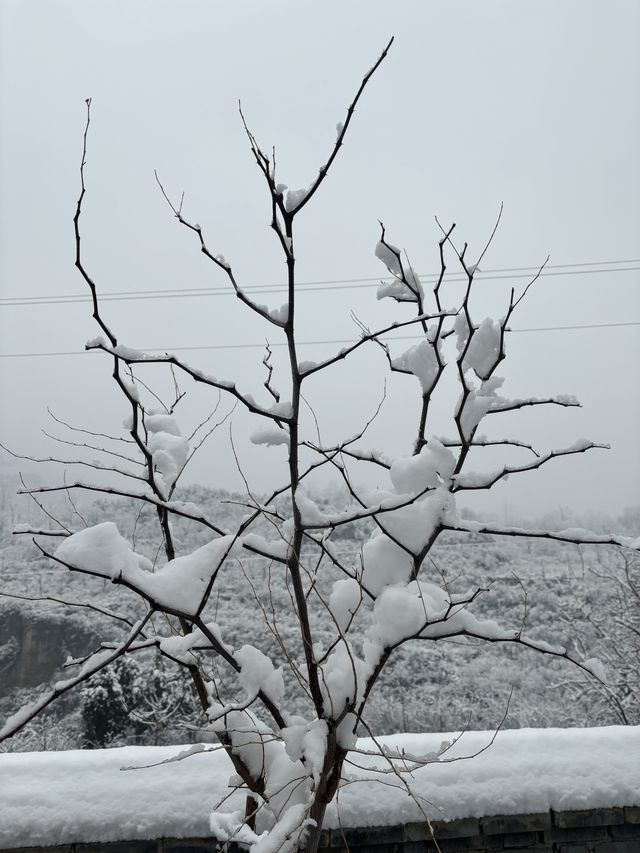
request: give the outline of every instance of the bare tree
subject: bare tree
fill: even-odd
[[[488,534],[640,548],[640,541],[576,530],[531,530],[464,520],[455,508],[458,493],[492,488],[499,481],[602,446],[583,440],[567,448],[545,452],[512,438],[486,438],[479,433],[480,424],[505,412],[540,406],[571,407],[580,405],[573,396],[508,398],[496,370],[505,357],[507,325],[537,274],[518,295],[512,289],[502,320],[475,321],[472,304],[474,278],[499,224],[474,262],[453,240],[454,226],[440,228],[440,274],[429,292],[382,225],[375,253],[389,272],[376,294],[396,302],[404,314],[373,331],[360,322],[357,340],[318,363],[299,358],[297,332],[295,224],[321,187],[343,143],[359,99],[392,45],[390,41],[357,89],[326,162],[308,187],[293,192],[277,181],[275,157],[265,153],[241,114],[252,156],[263,177],[271,208],[271,226],[287,268],[287,303],[277,311],[254,301],[240,284],[229,261],[209,248],[201,227],[190,221],[157,180],[178,222],[193,234],[201,251],[228,281],[239,300],[285,340],[289,375],[276,378],[267,348],[264,403],[238,388],[233,380],[211,376],[173,354],[151,355],[121,344],[101,313],[97,288],[82,259],[80,229],[91,104],[88,100],[81,169],[81,190],[74,219],[77,267],[91,295],[94,317],[102,334],[85,346],[106,353],[130,417],[126,435],[79,435],[64,442],[103,449],[107,461],[87,464],[110,470],[118,480],[108,487],[85,479],[23,490],[29,494],[88,491],[133,498],[156,511],[166,562],[156,569],[108,522],[78,529],[31,529],[37,547],[63,569],[123,586],[144,602],[136,622],[111,613],[123,635],[69,664],[76,672],[5,723],[0,739],[10,737],[58,698],[122,656],[151,648],[188,671],[202,706],[235,771],[231,785],[249,794],[245,810],[213,814],[212,827],[220,838],[259,843],[259,851],[316,851],[326,810],[341,786],[359,779],[357,731],[371,733],[366,722],[366,702],[392,654],[406,643],[452,639],[514,644],[566,660],[597,675],[595,664],[575,659],[566,649],[528,636],[521,621],[507,629],[473,615],[473,605],[484,589],[456,593],[434,572],[429,553],[441,534]],[[182,396],[176,379],[174,401],[163,405],[139,377],[139,370],[155,363],[224,395],[258,419],[252,442],[287,447],[286,472],[268,496],[255,496],[247,480],[246,515],[232,532],[194,506],[176,500],[173,492],[195,446],[181,432],[175,412]],[[403,373],[418,380],[415,431],[409,454],[393,460],[363,443],[370,420],[353,436],[330,446],[322,443],[319,430],[307,429],[302,405],[317,375],[336,370],[344,359],[371,343],[394,378]],[[270,597],[255,596],[266,628],[278,646],[277,662],[249,643],[233,649],[225,639],[225,627],[213,618],[212,602],[230,564],[252,581],[245,564],[251,554],[269,561]],[[411,793],[411,772],[428,762],[448,760],[446,755],[408,755],[374,741],[374,754],[384,761],[390,782]],[[349,493],[349,505],[340,513],[322,510],[305,489],[320,468],[333,469]],[[432,404],[447,375],[458,384],[460,393],[451,415],[451,435],[438,438],[431,433]],[[484,447],[504,445],[528,454],[523,462],[484,474],[469,469],[471,459]],[[209,542],[195,551],[178,554],[171,525],[180,516],[210,531]],[[346,560],[332,538],[337,529],[367,521],[374,531],[354,559]],[[280,584],[296,617],[298,638],[294,648],[284,634],[275,593]],[[448,309],[443,296],[449,259],[465,281],[457,307]],[[394,355],[388,333],[407,328],[421,339],[407,350]],[[353,466],[367,466],[378,475],[379,489],[365,491],[354,483]],[[296,684],[306,704],[305,715],[291,715],[283,698],[288,684]],[[255,817],[263,813],[267,835],[257,836]],[[47,534],[63,537],[58,547],[45,545]]]
[[[580,602],[570,613],[562,614],[561,618],[568,623],[575,647],[583,655],[597,655],[607,674],[606,683],[586,677],[580,670],[570,674],[552,686],[561,689],[578,703],[589,704],[594,720],[603,725],[615,722],[622,725],[637,725],[640,721],[640,707],[638,703],[640,692],[640,561],[637,551],[623,549],[615,561],[606,560],[603,554],[599,554],[595,564],[588,567],[588,572],[595,580],[595,588],[588,601]]]

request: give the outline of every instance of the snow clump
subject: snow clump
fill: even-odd
[[[401,262],[399,248],[381,240],[376,245],[375,254],[384,264],[393,277],[392,281],[380,283],[377,293],[377,299],[380,300],[385,297],[390,297],[399,302],[417,302],[419,297],[423,298],[423,290],[418,276],[408,264],[404,266]]]
[[[189,444],[187,439],[182,436],[176,420],[172,415],[153,413],[146,416],[144,422],[148,434],[147,447],[151,455],[157,484],[165,499],[168,497],[189,458]]]
[[[65,539],[54,553],[54,557],[69,565],[135,588],[145,597],[159,606],[178,610],[185,615],[195,615],[211,580],[226,558],[234,556],[241,547],[236,538],[230,535],[217,538],[202,546],[191,553],[171,560],[153,573],[151,562],[145,557],[134,552],[127,540],[122,537],[114,523],[106,522],[82,530]]]
[[[500,360],[502,341],[502,330],[500,325],[487,316],[479,327],[475,329],[468,346],[463,363],[465,369],[473,369],[478,377],[483,380],[488,379]]]
[[[288,448],[290,441],[289,434],[284,430],[278,427],[271,426],[257,428],[250,436],[250,440],[254,445],[275,446],[284,445]]]
[[[415,375],[419,380],[424,394],[428,394],[432,389],[438,376],[439,367],[438,358],[433,345],[429,340],[423,340],[418,344],[411,347],[399,356],[391,360],[392,367],[402,371]]]

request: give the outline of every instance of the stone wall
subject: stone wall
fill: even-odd
[[[83,620],[66,616],[62,611],[52,611],[31,603],[19,603],[5,600],[0,603],[0,700],[15,688],[32,687],[49,682],[59,670],[68,653],[73,656],[84,654],[88,648],[93,648],[99,641],[99,635]]]
[[[536,814],[500,816],[432,823],[432,827],[438,846],[434,842],[428,826],[424,822],[397,826],[323,831],[320,853],[438,853],[438,847],[442,853],[543,853],[640,853],[640,807],[596,809],[581,811],[555,811]],[[7,853],[219,853],[222,848],[212,839],[165,839],[112,843],[72,844],[53,847],[22,848],[12,850]],[[237,853],[244,848],[232,844],[228,853]]]

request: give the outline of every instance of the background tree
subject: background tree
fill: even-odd
[[[30,529],[41,552],[69,571],[123,586],[143,601],[136,619],[100,609],[122,629],[120,638],[68,664],[76,672],[5,723],[0,738],[10,737],[58,698],[126,656],[152,649],[187,671],[210,726],[235,769],[231,787],[248,793],[247,808],[214,811],[211,827],[219,838],[244,840],[258,851],[316,851],[325,811],[341,786],[362,777],[357,732],[372,734],[366,720],[367,701],[393,653],[409,642],[435,642],[445,639],[511,644],[570,661],[597,676],[596,662],[579,660],[562,646],[529,636],[522,613],[506,614],[507,628],[473,614],[473,605],[486,590],[449,583],[435,568],[430,552],[441,534],[499,535],[640,548],[640,541],[581,530],[528,530],[464,519],[455,505],[459,493],[489,489],[509,477],[537,469],[559,458],[603,447],[585,439],[561,450],[542,451],[517,439],[481,435],[479,425],[502,413],[538,406],[578,407],[575,397],[505,397],[496,370],[504,358],[508,322],[536,277],[518,295],[512,289],[502,319],[476,319],[472,304],[474,276],[496,233],[500,216],[486,245],[471,262],[467,246],[454,243],[454,225],[440,228],[440,274],[429,293],[382,225],[375,253],[389,273],[377,293],[397,303],[402,316],[373,331],[358,319],[359,339],[318,363],[299,359],[297,335],[295,223],[323,184],[342,146],[360,96],[387,54],[391,41],[360,83],[329,156],[307,188],[292,191],[277,180],[275,156],[266,154],[242,117],[250,149],[267,188],[272,228],[287,269],[287,303],[277,310],[255,302],[243,288],[226,258],[210,249],[200,226],[191,222],[157,181],[178,222],[193,234],[202,252],[229,282],[239,300],[285,341],[287,372],[274,370],[268,345],[263,362],[266,373],[261,402],[229,380],[207,374],[174,354],[154,355],[121,344],[102,314],[96,286],[82,259],[80,231],[91,103],[89,99],[81,168],[81,191],[75,215],[76,265],[89,290],[100,335],[86,346],[110,355],[113,378],[129,410],[125,436],[99,435],[109,462],[82,462],[118,476],[114,486],[82,480],[24,490],[30,494],[84,490],[130,498],[154,508],[163,539],[164,561],[142,554],[108,521],[78,529]],[[196,506],[175,499],[175,487],[207,427],[185,437],[175,414],[182,396],[177,377],[188,377],[247,410],[257,421],[252,443],[286,449],[283,478],[267,496],[256,496],[238,461],[246,486],[243,517],[231,531]],[[377,347],[393,378],[412,377],[417,391],[413,442],[405,457],[391,459],[363,443],[375,412],[353,437],[325,444],[310,402],[315,376],[337,370],[341,362],[369,343]],[[232,647],[225,637],[225,610],[218,595],[230,573],[241,573],[262,617],[261,637]],[[410,773],[425,763],[446,759],[447,743],[439,755],[410,755],[387,748],[374,739],[374,754],[387,764],[390,782],[411,793]],[[349,499],[340,512],[324,511],[307,493],[317,471],[329,468],[342,480]],[[525,454],[523,462],[483,473],[469,467],[486,448],[516,447]],[[450,415],[450,433],[436,438],[431,424],[446,376],[451,376],[459,392]],[[353,561],[345,561],[333,541],[337,530],[367,522],[372,532]],[[164,404],[140,375],[154,365],[171,369],[176,390],[172,401]],[[178,517],[207,530],[209,539],[195,550],[177,548],[172,525]],[[268,594],[257,592],[250,559],[253,554],[269,561]],[[411,330],[421,341],[397,354],[387,336],[398,329]],[[377,474],[377,488],[359,488],[352,470],[365,465]],[[297,637],[281,629],[282,606],[295,611]],[[450,258],[464,279],[457,295],[445,277]],[[306,709],[304,715],[289,713],[286,696],[296,690]],[[57,548],[43,544],[45,535],[59,535],[63,541]]]
[[[553,686],[563,689],[575,702],[589,702],[598,724],[607,724],[612,714],[617,724],[637,726],[640,722],[640,706],[638,699],[640,692],[640,560],[636,551],[624,549],[621,554],[621,559],[612,565],[602,554],[595,565],[589,566],[588,570],[600,585],[585,601],[576,604],[561,616],[570,627],[578,653],[596,655],[602,662],[608,675],[606,683],[585,678],[572,672]],[[604,607],[602,597],[607,599]]]
[[[88,748],[97,748],[107,746],[120,737],[124,736],[131,727],[131,721],[128,709],[134,705],[134,687],[139,668],[134,659],[124,657],[117,660],[113,665],[102,670],[87,684],[80,690],[81,708],[81,715],[83,726],[83,747]]]
[[[153,666],[141,666],[135,658],[126,656],[118,659],[115,663],[96,674],[94,678],[81,689],[81,715],[83,727],[83,746],[90,748],[112,746],[134,741],[148,742],[158,745],[161,735],[177,726],[179,722],[195,725],[202,722],[194,706],[189,684],[182,670],[168,667],[162,658]]]

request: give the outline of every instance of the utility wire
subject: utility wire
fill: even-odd
[[[206,296],[232,296],[236,293],[226,285],[217,287],[155,289],[132,291],[106,291],[99,296],[100,302],[179,298]],[[628,272],[640,270],[640,259],[631,259],[569,264],[547,265],[539,277],[547,277]],[[303,292],[325,291],[368,288],[377,283],[392,281],[392,278],[370,277],[299,282],[296,286]],[[0,298],[0,307],[10,307],[22,305],[41,305],[85,303],[91,300],[89,295],[60,294],[51,296],[20,296]],[[477,272],[476,277],[477,282],[530,278],[537,274],[539,267],[511,267]],[[257,293],[266,294],[287,292],[284,284],[262,285],[249,285],[240,289],[245,293]],[[451,283],[467,281],[466,276],[455,274],[447,277],[446,281]],[[438,279],[439,272],[419,275],[425,281]],[[630,266],[610,266],[625,264]]]
[[[506,332],[517,333],[580,330],[640,326],[640,321],[540,327],[517,329],[507,328]],[[264,348],[265,343],[240,343],[238,344],[227,344],[154,348],[144,348],[139,351],[146,353],[158,352],[163,353],[169,353],[183,351],[193,351]],[[55,352],[0,353],[0,358],[47,357],[93,355],[101,350],[76,350],[78,351]],[[339,344],[350,344],[355,342],[351,339],[317,340],[301,341],[297,342],[297,346]],[[424,336],[416,335],[390,336],[389,341],[400,341],[423,340]],[[270,348],[286,346],[286,342],[269,343]]]

